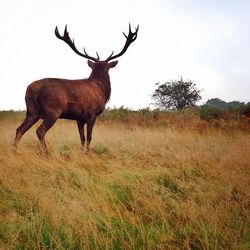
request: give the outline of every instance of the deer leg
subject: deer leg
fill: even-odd
[[[53,126],[57,119],[57,117],[53,117],[55,118],[46,118],[38,128],[36,131],[36,133],[40,142],[45,150],[47,151],[47,146],[45,140],[45,135],[48,130]]]
[[[26,116],[26,117],[22,124],[18,127],[16,131],[16,135],[14,143],[14,145],[16,148],[19,141],[24,134],[28,130],[39,120],[39,116],[35,115],[33,116]]]
[[[80,136],[82,148],[84,148],[85,142],[84,126],[84,122],[78,121],[77,120],[78,129]]]
[[[96,118],[97,117],[92,117],[94,118],[90,118],[90,119],[87,123],[87,150],[88,152],[90,148],[90,144],[92,139],[92,132],[93,128]]]

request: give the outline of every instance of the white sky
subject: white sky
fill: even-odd
[[[119,62],[116,68],[110,70],[112,89],[111,99],[108,106],[123,106],[135,109],[146,107],[152,103],[151,95],[155,87],[156,82],[164,82],[182,75],[185,80],[189,79],[194,81],[199,89],[203,89],[201,103],[205,103],[208,99],[217,97],[227,101],[237,100],[246,102],[250,101],[250,0],[242,0],[141,0],[74,0],[70,1],[62,0],[0,0],[0,30],[1,34],[0,45],[0,109],[25,109],[24,97],[26,88],[32,81],[47,77],[54,77],[70,79],[86,78],[90,75],[90,70],[85,59],[75,54],[68,45],[57,39],[54,34],[54,28],[58,24],[59,32],[63,33],[64,25],[68,23],[68,28],[71,38],[74,38],[77,48],[81,51],[84,46],[88,53],[94,56],[97,50],[103,60],[107,58],[112,50],[119,52],[123,47],[125,39],[121,31],[128,32],[128,22],[132,24],[133,30],[139,23],[140,27],[137,40],[129,48],[125,55],[119,58]]]

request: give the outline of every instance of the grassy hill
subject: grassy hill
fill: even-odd
[[[19,125],[24,113],[0,113],[0,249],[250,249],[250,134],[245,123],[238,120],[206,122],[193,113],[180,114],[172,113],[167,114],[155,113],[144,110],[140,114],[127,111],[108,113],[101,117],[95,127],[93,134],[92,151],[88,154],[82,151],[76,124],[68,121],[60,121],[47,133],[47,141],[49,145],[49,155],[43,155],[35,133],[36,126],[25,134],[17,150],[12,147],[16,127]]]

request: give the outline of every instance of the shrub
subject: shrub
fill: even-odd
[[[241,114],[247,117],[250,117],[250,102],[249,102],[243,107],[242,107],[240,111],[241,111]]]
[[[223,111],[219,109],[205,104],[205,105],[200,106],[200,110],[199,108],[200,114],[200,118],[205,120],[209,121],[213,119],[217,119],[221,117],[222,117]]]

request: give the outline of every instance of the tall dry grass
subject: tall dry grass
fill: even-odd
[[[35,127],[26,133],[17,150],[11,147],[19,119],[1,119],[0,127],[0,249],[250,249],[250,221],[249,217],[250,201],[250,134],[241,130],[225,131],[200,125],[202,129],[192,129],[175,126],[137,126],[119,122],[99,122],[94,129],[91,153],[87,154],[81,151],[76,124],[72,122],[60,121],[48,132],[47,139],[49,143],[49,155],[43,155],[35,134]]]

